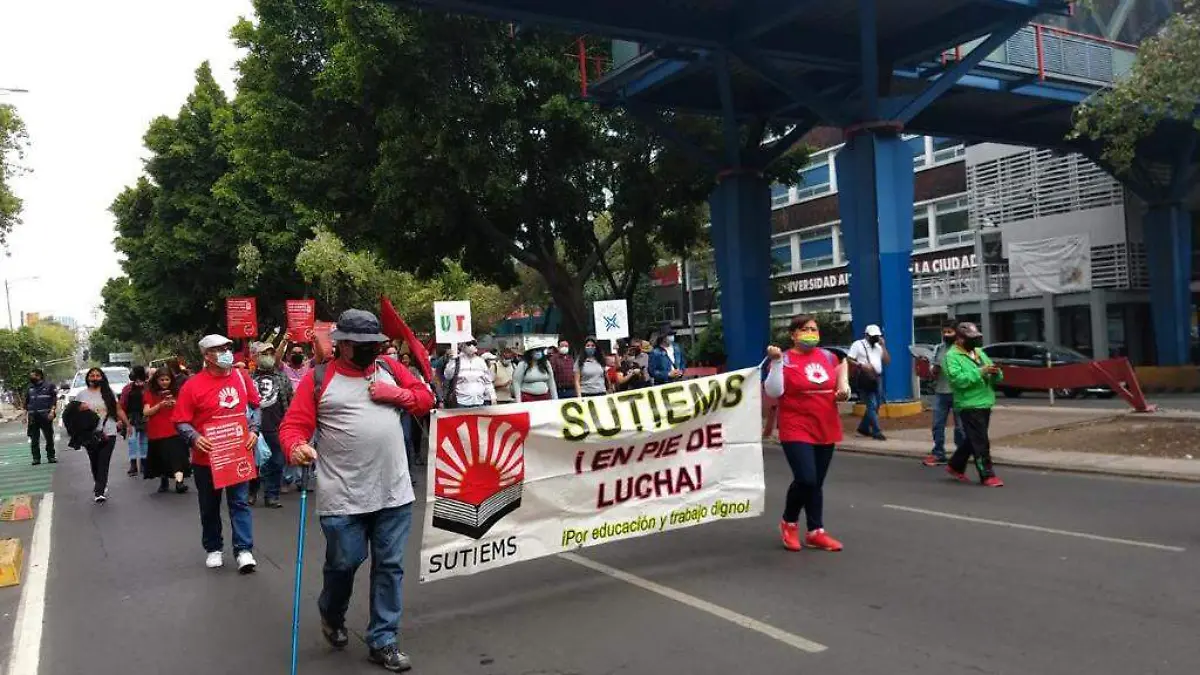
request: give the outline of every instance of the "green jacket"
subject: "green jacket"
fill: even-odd
[[[986,376],[980,371],[980,367],[992,365],[990,358],[980,349],[975,351],[976,359],[956,345],[948,351],[943,366],[953,390],[953,406],[955,410],[972,409],[988,409],[993,407],[995,403],[994,386],[1003,379],[1002,373]]]

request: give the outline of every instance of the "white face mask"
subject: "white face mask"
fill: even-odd
[[[569,353],[569,347],[560,346],[557,351],[562,355],[568,355]]]
[[[473,356],[477,354],[478,350],[477,345],[468,345],[464,347],[464,353],[468,356]]]
[[[669,346],[674,344],[674,336],[670,335],[669,335],[665,337],[665,344]]]

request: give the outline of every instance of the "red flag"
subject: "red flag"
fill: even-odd
[[[392,339],[403,339],[407,345],[410,353],[418,364],[427,382],[432,382],[432,368],[427,350],[396,310],[390,300],[385,296],[381,296],[381,320],[383,333]]]

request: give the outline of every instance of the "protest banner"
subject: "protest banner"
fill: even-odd
[[[212,448],[208,454],[214,488],[219,489],[249,481],[257,477],[257,470],[252,448],[248,447],[249,428],[245,417],[239,415],[212,422],[203,426],[201,432],[212,444]]]
[[[322,361],[324,357],[332,357],[333,349],[331,334],[336,326],[334,322],[315,321],[313,331],[314,356],[318,356],[318,361]]]
[[[437,411],[434,416],[420,570],[423,583],[481,571],[586,547],[732,518],[751,518],[763,512],[765,487],[761,438],[761,390],[758,369],[746,369],[704,378],[592,398],[555,400],[457,411]]]
[[[594,334],[597,339],[604,340],[614,340],[629,337],[628,313],[626,300],[622,299],[614,300],[596,301],[593,306],[595,330]]]
[[[435,337],[437,343],[448,344],[458,344],[473,339],[471,324],[471,307],[469,301],[442,301],[434,303]]]
[[[307,299],[305,300],[285,300],[285,309],[288,337],[291,342],[300,343],[311,343],[314,336],[313,330],[315,322],[315,300]]]
[[[255,338],[258,333],[256,297],[228,297],[226,301],[226,313],[227,337],[232,339]]]

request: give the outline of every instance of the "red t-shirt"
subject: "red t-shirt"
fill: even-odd
[[[158,440],[177,435],[173,419],[173,409],[164,407],[154,414],[146,417],[146,435],[151,440]],[[157,395],[146,388],[143,397],[143,404],[148,407],[152,407],[162,402],[165,397]]]
[[[246,416],[247,405],[257,408],[260,404],[260,398],[256,387],[244,370],[233,368],[225,375],[215,375],[205,370],[189,378],[179,393],[172,418],[173,422],[190,424],[198,432],[203,433],[203,427],[211,422]],[[209,466],[209,459],[207,454],[192,448],[191,461],[194,465]]]
[[[800,442],[818,445],[836,444],[843,439],[842,426],[836,400],[838,357],[834,353],[818,348],[805,353],[792,349],[783,354],[784,393],[779,400],[778,420],[779,438],[785,442]]]

